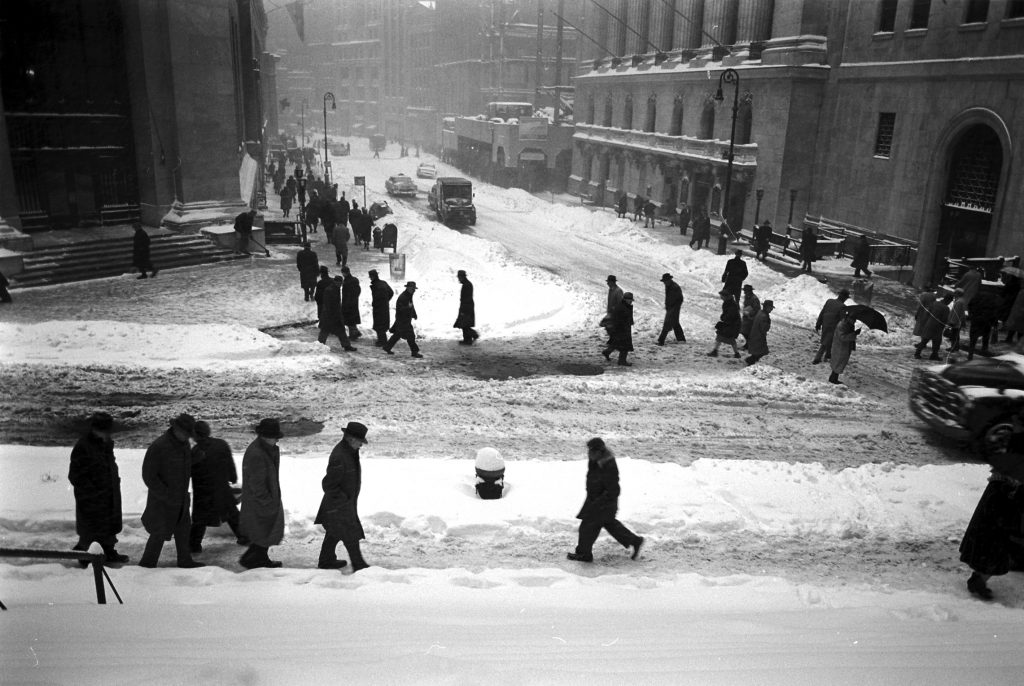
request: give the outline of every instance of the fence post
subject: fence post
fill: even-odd
[[[92,564],[96,589],[97,599],[98,604],[106,604],[105,590],[103,576],[103,555],[98,555],[93,558]]]

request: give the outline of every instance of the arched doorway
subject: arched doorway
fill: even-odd
[[[936,244],[933,274],[941,274],[945,257],[977,257],[986,255],[1003,162],[1003,150],[1001,140],[995,131],[987,124],[979,123],[966,128],[952,143],[949,150],[949,164],[942,198],[940,223]]]

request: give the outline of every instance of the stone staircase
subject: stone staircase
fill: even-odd
[[[12,287],[28,287],[80,281],[132,273],[137,273],[132,264],[132,244],[131,235],[125,237],[105,238],[41,247],[23,254],[24,271],[10,278]],[[161,271],[177,267],[220,262],[249,257],[235,254],[230,250],[222,249],[205,237],[197,234],[151,234],[150,254],[153,265]]]

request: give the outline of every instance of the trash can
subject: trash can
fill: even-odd
[[[405,254],[393,253],[389,255],[390,276],[392,280],[405,280]]]

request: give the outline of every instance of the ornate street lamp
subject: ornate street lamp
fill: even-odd
[[[736,70],[729,68],[724,70],[720,76],[719,85],[714,98],[720,102],[724,100],[723,89],[723,83],[734,83],[734,101],[732,109],[731,135],[727,160],[727,170],[724,193],[722,215],[726,222],[730,219],[727,215],[730,209],[730,197],[734,152],[735,131],[738,108],[739,75]]]
[[[332,110],[336,110],[336,105],[335,96],[330,92],[326,92],[323,97],[324,140],[324,156],[325,178],[325,183],[330,185],[331,181],[330,175],[331,165],[328,152],[327,121],[327,102],[330,100]]]

